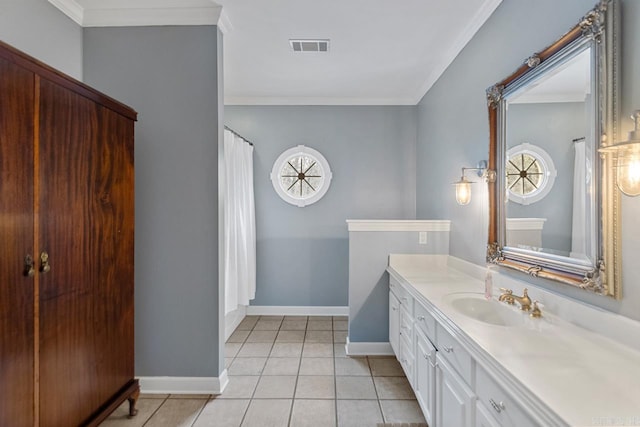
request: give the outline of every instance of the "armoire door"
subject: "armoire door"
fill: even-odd
[[[34,420],[34,277],[30,275],[24,264],[26,255],[33,255],[33,190],[34,74],[0,58],[0,147],[0,279],[0,367],[0,425],[16,427],[33,426]]]
[[[49,271],[40,276],[40,426],[77,426],[86,421],[133,378],[133,181],[133,122],[72,91],[42,78],[40,84],[40,118],[39,159],[36,180],[39,217],[37,242],[41,253],[46,253]],[[44,271],[45,261],[39,259],[39,268]]]

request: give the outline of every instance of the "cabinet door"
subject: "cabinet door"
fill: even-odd
[[[40,85],[40,116],[39,165],[36,178],[39,204],[39,248],[49,254],[50,271],[41,277],[40,313],[40,409],[42,426],[69,426],[82,424],[133,377],[133,195],[130,185],[133,181],[132,148],[125,145],[124,141],[131,140],[132,128],[127,121],[118,120],[115,114],[70,90],[43,79]]]
[[[468,386],[438,354],[436,357],[436,405],[435,413],[436,417],[436,426],[441,427],[472,427],[473,415],[475,396]]]
[[[435,359],[435,348],[423,334],[416,329],[416,352],[414,365],[416,374],[415,390],[417,399],[424,413],[427,424],[432,425],[433,419],[433,410],[435,403],[435,367],[433,363]]]
[[[96,346],[99,351],[97,370],[100,374],[96,386],[96,400],[103,402],[110,398],[134,377],[134,193],[133,144],[134,122],[104,107],[99,107],[99,132],[98,145],[99,161],[95,164],[92,179],[95,183],[94,191],[101,196],[98,200],[93,200],[90,204],[94,217],[100,219],[92,224],[89,240],[93,242],[92,254],[97,265],[93,274],[94,298],[94,318],[97,326],[93,332]]]
[[[476,403],[476,416],[475,427],[500,427],[500,425],[493,417],[485,406],[478,400]]]
[[[34,426],[34,295],[35,277],[24,276],[24,259],[27,254],[33,255],[33,158],[34,106],[34,75],[0,58],[0,426]]]
[[[395,295],[391,292],[389,292],[389,341],[392,348],[397,357],[399,354],[399,345],[400,323],[400,304],[398,300]]]

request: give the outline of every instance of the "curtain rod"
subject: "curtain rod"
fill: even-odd
[[[254,144],[245,138],[237,132],[232,129],[229,127],[225,125],[224,128],[225,129],[231,132],[237,136],[241,138],[250,145],[253,146]]]

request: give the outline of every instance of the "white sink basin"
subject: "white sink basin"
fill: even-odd
[[[523,324],[526,314],[516,309],[493,300],[486,300],[482,294],[470,293],[454,293],[444,297],[443,301],[460,313],[475,320],[492,325],[503,326],[514,326]]]

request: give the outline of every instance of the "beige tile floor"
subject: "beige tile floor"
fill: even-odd
[[[313,316],[247,316],[228,340],[225,347],[225,361],[229,374],[229,384],[222,395],[142,395],[138,403],[139,414],[131,419],[127,417],[127,404],[123,405],[101,425],[108,427],[148,426],[153,427],[346,427],[356,426],[373,427],[384,425],[426,425],[413,392],[398,362],[392,357],[347,357],[344,350],[347,326],[347,317]]]

